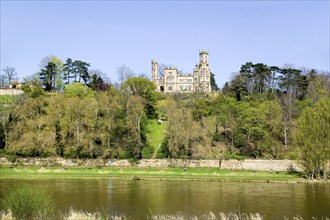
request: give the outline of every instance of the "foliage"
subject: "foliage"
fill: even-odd
[[[322,176],[325,178],[329,177],[327,163],[330,158],[330,99],[323,99],[319,101],[312,108],[308,107],[304,110],[299,119],[296,134],[296,143],[301,149],[303,164],[308,178],[319,178]]]
[[[153,83],[149,80],[145,78],[135,77],[131,77],[124,81],[122,85],[121,86],[121,91],[127,96],[131,95],[140,96],[146,100],[144,108],[146,113],[149,118],[153,118],[156,116],[155,113],[156,93],[156,87],[154,83]]]
[[[54,90],[55,86],[55,78],[57,74],[56,68],[56,64],[52,62],[49,62],[45,68],[46,69],[42,69],[40,73],[39,72],[40,78],[43,82],[44,88],[45,86],[45,91],[49,92],[53,90]]]
[[[226,83],[221,93],[208,94],[202,93],[183,93],[163,94],[155,92],[155,85],[144,77],[133,77],[132,71],[126,66],[118,67],[120,88],[104,83],[102,71],[96,70],[88,70],[89,64],[85,62],[68,58],[64,65],[57,57],[47,57],[38,77],[33,76],[25,80],[22,88],[28,95],[19,96],[13,101],[7,99],[1,102],[9,102],[5,114],[1,114],[0,137],[1,148],[5,148],[8,153],[21,156],[60,156],[72,158],[131,158],[135,160],[143,158],[192,158],[196,159],[217,158],[268,158],[275,159],[304,157],[307,162],[306,144],[296,140],[297,132],[312,125],[302,123],[308,109],[315,109],[319,112],[325,111],[326,105],[315,104],[322,100],[327,100],[330,96],[330,82],[328,73],[314,70],[297,69],[292,66],[281,68],[260,63],[248,62],[242,65],[238,73],[233,76],[232,80]],[[43,86],[48,91],[58,91],[59,93],[48,94],[43,91]],[[315,141],[316,136],[309,136],[312,132],[303,137]],[[324,145],[318,144],[316,150],[321,150]],[[213,90],[217,87],[214,80]],[[307,141],[300,137],[300,141]]]
[[[78,97],[82,98],[85,97],[89,97],[93,96],[93,94],[92,90],[88,87],[78,82],[76,82],[68,85],[64,88],[64,92],[65,96],[70,97]]]
[[[77,82],[81,83],[82,80],[86,86],[87,84],[87,83],[90,78],[88,68],[90,65],[89,63],[79,60],[74,60],[74,61],[70,58],[68,58],[63,66],[64,66],[64,74],[63,78],[66,82],[66,84],[70,84],[70,80],[72,80],[72,82]]]
[[[56,206],[55,202],[49,194],[45,190],[32,186],[22,185],[17,187],[17,188],[1,201],[2,202],[2,206],[4,210],[11,210],[12,216],[16,219],[21,219],[25,220],[34,219],[57,219],[58,217],[56,210]]]
[[[219,89],[218,85],[216,83],[215,79],[215,75],[211,72],[210,82],[212,91],[218,91]]]
[[[12,95],[0,95],[0,104],[12,104],[14,101],[16,97]]]

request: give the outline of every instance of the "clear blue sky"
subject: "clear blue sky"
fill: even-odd
[[[49,55],[57,56],[64,61],[69,57],[73,59],[79,59],[90,63],[92,69],[99,69],[108,75],[111,81],[117,80],[116,67],[123,64],[133,69],[136,74],[144,73],[150,76],[151,66],[151,59],[157,59],[159,63],[172,64],[187,73],[192,72],[194,65],[198,60],[199,49],[207,49],[209,53],[209,59],[211,70],[215,74],[217,83],[221,86],[230,79],[231,73],[239,71],[241,65],[248,61],[280,66],[286,64],[329,71],[329,1],[209,1],[84,1],[1,1],[1,69],[7,66],[15,67],[21,79],[40,70],[39,63],[42,58]]]

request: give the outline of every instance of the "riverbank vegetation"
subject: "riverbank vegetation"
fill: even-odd
[[[23,85],[24,94],[15,99],[11,105],[0,105],[0,147],[10,154],[23,157],[38,157],[59,156],[69,158],[109,158],[137,160],[143,158],[226,159],[261,158],[272,159],[293,159],[302,160],[308,178],[326,178],[330,176],[326,161],[330,159],[330,110],[330,86],[329,73],[313,70],[295,68],[291,66],[280,68],[260,63],[256,64],[249,62],[241,66],[240,70],[220,91],[208,94],[200,93],[190,93],[160,94],[155,91],[155,85],[146,78],[122,75],[120,85],[115,86],[104,82],[100,74],[94,71],[88,71],[89,64],[85,62],[68,60],[64,63],[53,57],[45,65],[39,75]]]

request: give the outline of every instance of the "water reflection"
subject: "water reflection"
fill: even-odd
[[[217,212],[237,212],[248,213],[257,212],[269,219],[288,217],[299,215],[307,219],[314,217],[330,216],[329,210],[330,204],[330,183],[266,183],[244,182],[188,181],[143,181],[111,180],[38,180],[34,181],[20,180],[0,180],[1,186],[0,192],[1,198],[13,188],[13,181],[16,183],[22,183],[35,184],[39,187],[43,187],[48,191],[53,194],[56,200],[60,202],[61,210],[66,211],[71,207],[79,210],[92,211],[105,209],[112,213],[121,213],[138,218],[142,218],[151,213],[170,214],[174,214],[178,212],[188,213],[190,215],[202,215],[209,211]]]

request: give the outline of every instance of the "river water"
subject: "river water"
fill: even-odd
[[[123,214],[138,219],[142,219],[151,213],[158,214],[175,214],[179,212],[189,215],[202,215],[211,211],[216,214],[220,212],[260,213],[266,219],[282,219],[285,217],[291,217],[299,215],[305,219],[312,219],[312,217],[316,217],[320,219],[325,216],[330,217],[330,183],[290,183],[282,182],[278,183],[244,182],[193,181],[181,181],[141,180],[137,181],[131,180],[22,180],[14,180],[0,179],[0,195],[2,199],[5,196],[18,184],[29,184],[41,187],[51,193],[58,202],[62,211],[67,212],[71,206],[74,209],[87,211],[106,210],[110,213]]]

